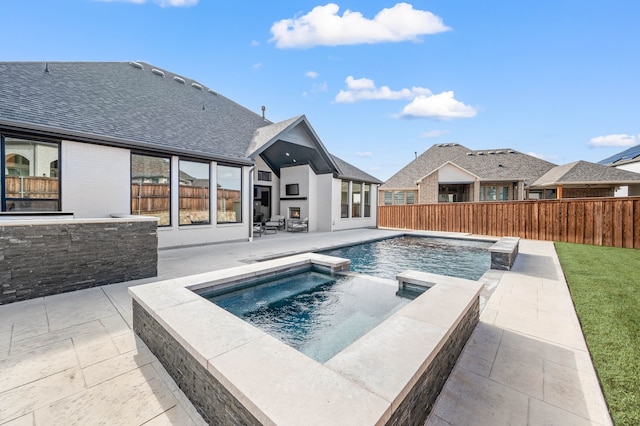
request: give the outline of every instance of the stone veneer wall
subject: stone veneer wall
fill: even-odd
[[[157,224],[156,220],[91,219],[87,220],[10,221],[0,222],[0,304],[8,303],[108,284],[157,276]]]
[[[212,425],[262,425],[259,421],[199,362],[180,344],[143,308],[133,299],[133,330],[144,342],[158,359],[205,420]]]
[[[479,321],[479,298],[476,298],[473,304],[459,323],[435,357],[387,422],[386,426],[411,425],[423,425],[432,409],[438,396],[442,389],[467,341]]]
[[[133,330],[145,343],[159,360],[206,421],[211,424],[256,425],[262,424],[180,344],[143,308],[134,299],[133,304]],[[474,302],[446,341],[441,349],[392,415],[386,425],[391,426],[424,424],[434,405],[461,352],[479,320],[479,297]]]

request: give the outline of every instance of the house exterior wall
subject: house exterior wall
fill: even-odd
[[[424,204],[435,203],[439,202],[438,201],[439,177],[438,170],[423,179],[419,184],[419,203]]]
[[[636,196],[640,196],[640,185],[636,185],[632,186],[623,186],[616,190],[615,195],[617,197]],[[632,171],[633,172],[640,173],[640,161],[636,161],[638,162],[624,164],[616,167],[622,170]]]
[[[576,198],[599,197],[614,197],[615,187],[611,186],[613,187],[603,188],[563,188],[562,193],[562,198]]]
[[[111,214],[130,214],[131,179],[130,150],[90,144],[64,141],[61,144],[61,160],[60,169],[61,191],[61,211],[73,212],[76,218],[96,218],[107,217]]]
[[[346,218],[341,218],[341,179],[332,179],[333,181],[332,209],[331,209],[333,217],[332,222],[332,231],[334,231],[377,226],[378,185],[371,184],[370,217],[362,217],[354,218],[350,217]],[[351,212],[351,181],[349,187],[349,212]]]
[[[317,176],[317,194],[316,198],[317,202],[317,231],[328,232],[332,231],[332,223],[334,218],[340,216],[340,204],[335,202],[336,197],[332,196],[337,192],[339,195],[340,189],[340,179],[334,179],[331,174],[325,174]]]

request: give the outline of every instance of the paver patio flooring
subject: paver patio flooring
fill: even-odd
[[[131,300],[126,290],[130,286],[239,265],[264,257],[317,249],[398,234],[391,231],[364,229],[329,233],[265,235],[252,241],[159,251],[159,277],[100,287],[0,306],[0,425],[95,425],[198,425],[204,422],[155,357],[131,330],[132,317]],[[519,255],[512,271],[500,274],[499,282],[482,313],[480,322],[466,346],[428,420],[427,425],[574,424],[607,425],[611,423],[552,243],[522,240]]]

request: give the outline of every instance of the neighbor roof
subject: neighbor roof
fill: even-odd
[[[577,161],[568,164],[556,167],[542,176],[531,185],[531,187],[546,187],[566,184],[583,185],[610,184],[621,185],[640,183],[640,173],[633,172],[610,167],[585,161]]]
[[[257,114],[219,94],[196,81],[145,63],[109,62],[11,62],[0,64],[0,126],[30,130],[68,137],[77,136],[79,140],[104,141],[124,146],[153,149],[214,159],[231,159],[247,162],[246,152],[255,130],[271,123]]]
[[[611,165],[615,166],[627,163],[635,162],[640,160],[640,145],[637,145],[607,158],[598,162],[598,164],[605,165]]]
[[[416,187],[416,182],[431,174],[446,163],[450,162],[476,176],[482,181],[523,181],[528,184],[541,176],[556,165],[546,161],[508,148],[487,150],[471,150],[461,145],[452,143],[434,145],[385,182],[380,189],[407,189]]]

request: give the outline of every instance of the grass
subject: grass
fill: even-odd
[[[586,340],[605,394],[614,422],[618,425],[640,425],[640,250],[564,243],[555,243],[556,248]]]

